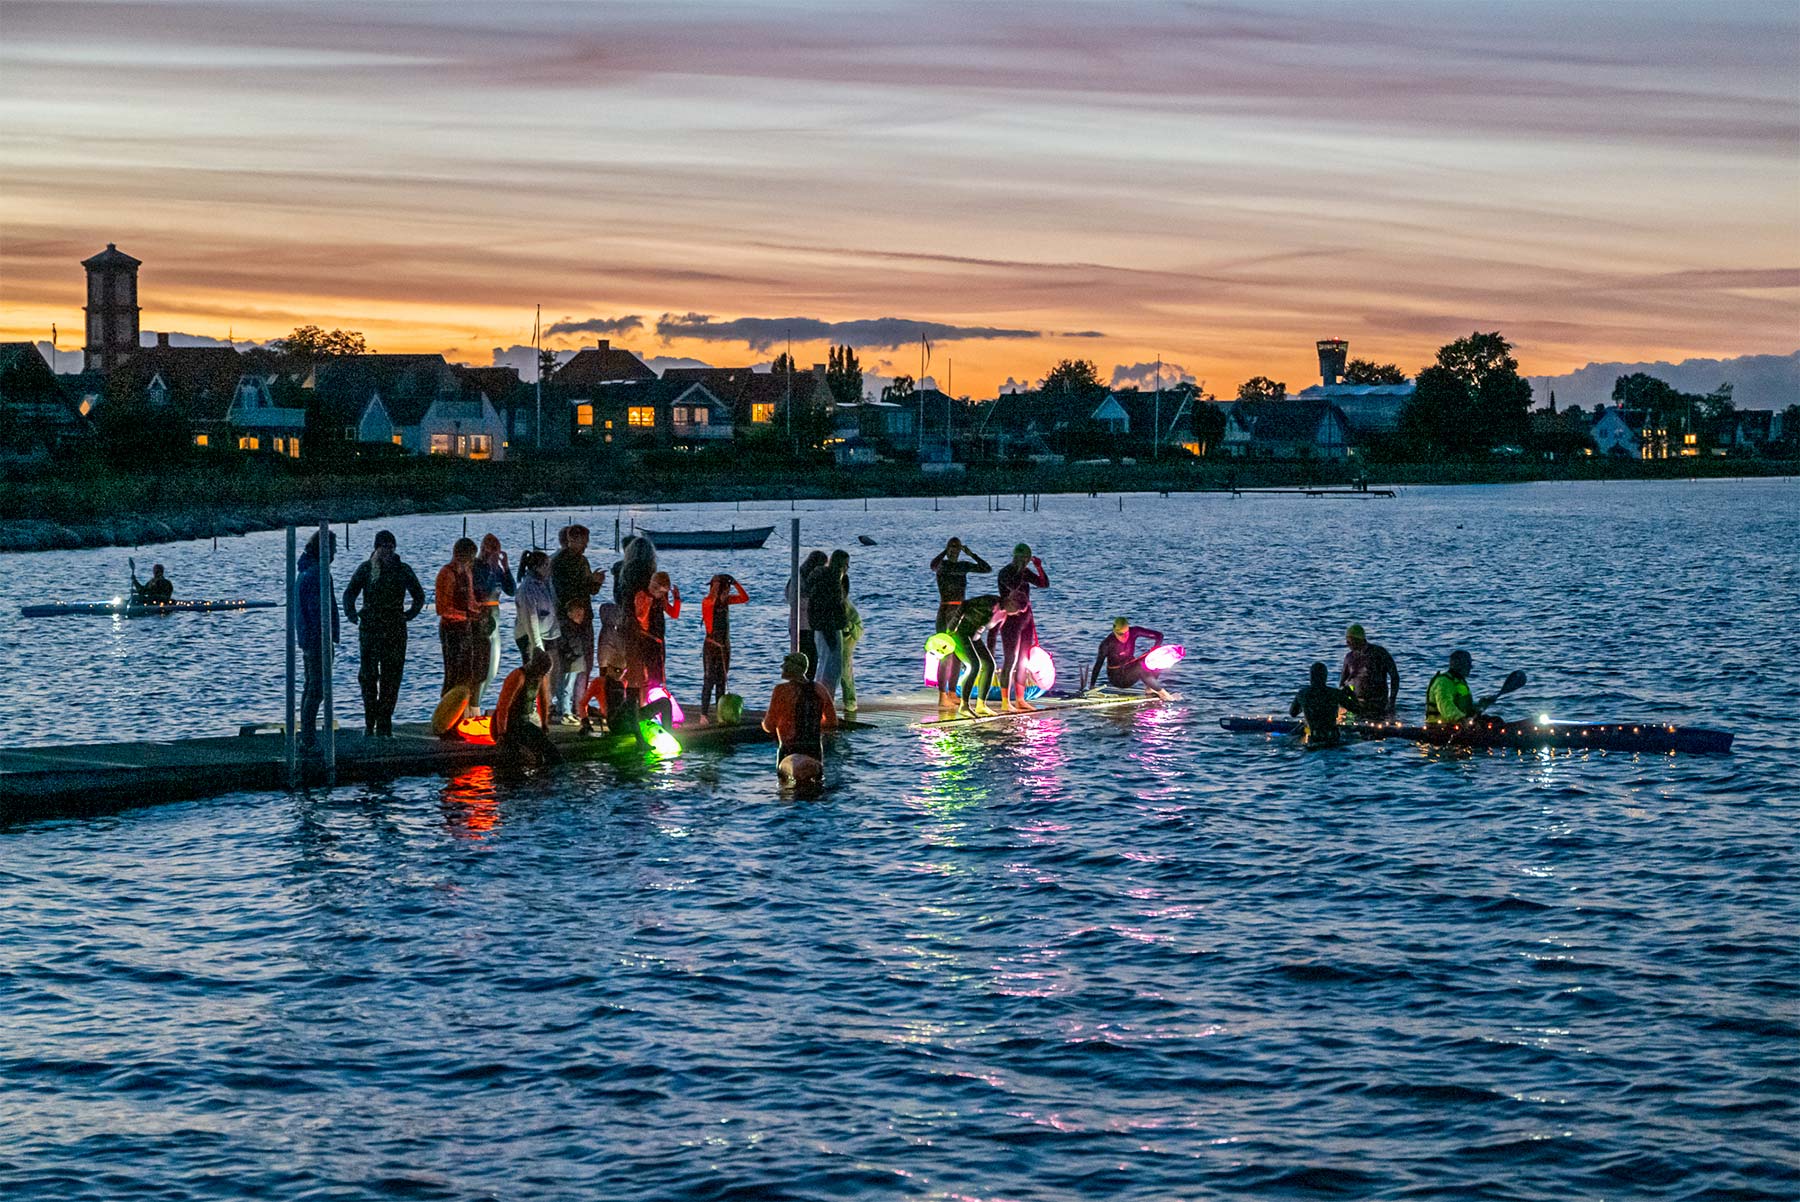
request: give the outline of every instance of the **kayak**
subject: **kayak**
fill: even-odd
[[[1550,749],[1597,749],[1631,752],[1673,753],[1724,753],[1730,750],[1734,737],[1732,732],[1651,722],[1614,723],[1526,722],[1504,725],[1411,725],[1399,722],[1372,722],[1350,721],[1339,724],[1345,738],[1372,740],[1396,738],[1431,745],[1480,748]],[[1299,720],[1276,716],[1222,718],[1219,723],[1225,730],[1237,733],[1298,734],[1303,725]]]
[[[278,603],[269,601],[231,600],[180,600],[162,604],[144,604],[117,598],[106,602],[62,603],[23,606],[21,612],[24,617],[40,617],[94,615],[127,617],[160,616],[185,613],[227,612],[278,607]]]

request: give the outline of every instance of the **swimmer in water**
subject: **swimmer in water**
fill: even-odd
[[[761,728],[777,738],[778,772],[782,785],[800,792],[817,792],[823,789],[823,732],[838,725],[831,695],[819,684],[806,678],[806,658],[795,652],[784,657],[781,670],[782,679],[771,695]]]
[[[1328,683],[1328,669],[1323,662],[1315,662],[1310,668],[1310,684],[1298,692],[1290,706],[1290,716],[1304,716],[1303,739],[1308,746],[1336,746],[1340,739],[1338,717],[1340,708],[1350,708],[1351,694],[1345,689],[1333,687]]]

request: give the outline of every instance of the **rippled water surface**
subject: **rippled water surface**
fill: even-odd
[[[943,731],[871,730],[839,742],[826,802],[778,802],[766,748],[690,755],[660,766],[583,765],[523,780],[473,773],[303,794],[248,794],[0,831],[0,1195],[9,1198],[1072,1198],[1314,1197],[1790,1199],[1800,1192],[1796,822],[1800,484],[1773,482],[1409,490],[1397,501],[1045,496],[1041,511],[989,513],[981,500],[800,504],[807,545],[848,546],[868,634],[856,667],[864,696],[913,687],[933,604],[925,560],[954,532],[996,559],[1022,537],[1042,552],[1054,586],[1039,602],[1041,632],[1069,678],[1119,611],[1188,644],[1176,705]],[[0,625],[0,718],[11,745],[222,732],[281,712],[278,614],[11,622]],[[1217,729],[1219,715],[1279,709],[1352,620],[1396,652],[1410,705],[1449,648],[1471,648],[1478,692],[1519,666],[1533,677],[1511,712],[1597,719],[1646,716],[1737,731],[1731,757],[1429,752],[1396,743],[1317,752]],[[755,600],[737,621],[736,687],[754,700],[774,682],[786,548],[663,558],[692,603],[720,567],[742,576]],[[153,548],[185,595],[279,596],[281,535]],[[0,613],[30,601],[112,595],[127,551],[0,557]],[[425,578],[462,521],[433,516],[388,522]],[[434,631],[417,623],[402,716],[423,716],[437,669]],[[785,523],[789,510],[720,507],[637,516],[674,526]],[[697,620],[672,623],[671,662],[698,678]],[[517,548],[536,514],[477,516]],[[355,720],[353,646],[337,678]],[[375,529],[358,525],[341,580]],[[611,542],[612,510],[586,518]]]

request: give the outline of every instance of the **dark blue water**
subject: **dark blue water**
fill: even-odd
[[[0,1196],[28,1198],[1619,1198],[1791,1198],[1800,1193],[1800,958],[1796,952],[1795,586],[1800,584],[1800,486],[1772,483],[1412,491],[1396,503],[1046,498],[1042,513],[823,506],[801,514],[827,547],[871,532],[882,545],[856,551],[857,591],[872,633],[857,674],[865,695],[912,684],[930,582],[919,564],[952,531],[997,554],[1023,536],[1042,549],[1056,587],[1040,604],[1046,640],[1068,672],[1122,609],[1190,644],[1177,705],[935,732],[888,729],[843,742],[825,803],[776,801],[765,749],[694,755],[653,767],[582,766],[522,781],[474,774],[307,794],[252,794],[0,832]],[[1353,619],[1394,650],[1410,697],[1451,644],[1474,649],[1478,690],[1519,665],[1535,678],[1519,704],[1570,718],[1657,716],[1737,730],[1733,756],[1454,754],[1378,744],[1320,753],[1216,729],[1220,714],[1277,708]],[[75,663],[68,632],[105,630],[127,665],[237,654],[244,672],[215,671],[222,700],[132,695],[144,722],[224,725],[269,691],[248,627],[171,619],[143,631],[18,624],[5,637],[8,721],[50,723],[25,658]],[[762,692],[780,632],[741,622],[740,686]],[[9,558],[9,606],[22,571],[103,570],[90,556]],[[773,598],[785,553],[733,561],[758,599]],[[222,550],[159,550],[178,580],[235,560]],[[395,523],[404,544],[448,531],[444,518]],[[667,557],[692,597],[713,564]],[[85,732],[103,696],[57,719]],[[429,670],[429,639],[417,639],[414,678]]]

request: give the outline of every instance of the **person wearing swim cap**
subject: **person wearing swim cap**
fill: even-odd
[[[966,546],[960,538],[950,537],[943,551],[932,560],[930,565],[936,579],[940,599],[933,633],[948,633],[953,629],[960,609],[965,601],[968,574],[993,571],[990,564]],[[949,663],[940,662],[938,678],[939,706],[944,709],[955,704],[954,671]]]
[[[1331,687],[1328,682],[1328,668],[1323,662],[1316,662],[1311,665],[1309,685],[1298,692],[1290,706],[1290,716],[1304,716],[1304,741],[1311,746],[1336,746],[1339,741],[1338,717],[1340,708],[1348,708],[1351,698],[1345,690]]]
[[[993,680],[995,665],[991,642],[1007,614],[999,596],[992,594],[985,594],[964,601],[950,630],[943,633],[951,642],[952,655],[941,657],[940,663],[948,662],[953,657],[963,666],[957,682],[959,715],[965,717],[991,716],[993,712],[986,702],[986,696]]]
[[[1002,712],[1015,708],[1012,700],[1015,689],[1017,693],[1016,708],[1023,711],[1036,710],[1024,698],[1026,683],[1024,665],[1025,656],[1038,642],[1030,593],[1032,587],[1047,588],[1049,583],[1040,558],[1034,555],[1029,544],[1021,543],[1014,548],[1012,560],[1000,569],[997,579],[999,594],[1007,614],[1000,630],[1002,648],[1001,691]]]
[[[1359,624],[1352,624],[1347,630],[1345,640],[1348,649],[1344,657],[1340,677],[1340,687],[1348,690],[1353,699],[1347,708],[1361,717],[1379,720],[1392,717],[1399,695],[1400,679],[1394,659],[1384,647],[1367,642],[1364,628]]]
[[[1122,615],[1114,620],[1111,633],[1101,642],[1090,675],[1091,682],[1097,682],[1104,667],[1108,685],[1116,688],[1129,689],[1142,684],[1147,692],[1165,701],[1172,700],[1172,695],[1161,687],[1161,672],[1146,669],[1142,661],[1152,651],[1163,644],[1164,638],[1161,632],[1133,625]],[[1151,640],[1151,646],[1140,653],[1136,649],[1138,643],[1145,639]]]
[[[782,681],[772,692],[761,728],[776,737],[779,775],[783,783],[798,788],[817,788],[823,785],[823,731],[839,725],[831,696],[820,684],[806,678],[807,662],[804,656],[793,652],[783,658],[781,670]]]

